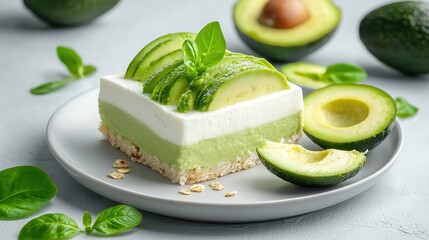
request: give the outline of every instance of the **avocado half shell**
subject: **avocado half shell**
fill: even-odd
[[[303,23],[292,28],[284,29],[277,29],[265,26],[258,21],[259,17],[264,6],[268,0],[240,0],[234,5],[233,16],[234,24],[240,38],[253,50],[263,56],[273,61],[288,62],[294,61],[303,57],[315,51],[320,48],[331,39],[334,34],[341,19],[341,10],[330,0],[302,0],[307,7],[310,13],[309,19]]]
[[[368,151],[373,149],[386,139],[394,125],[397,111],[395,100],[389,94],[378,88],[369,85],[359,84],[334,84],[316,90],[309,94],[304,99],[304,131],[309,138],[316,144],[325,149],[332,148],[344,150],[356,150],[362,152]]]
[[[90,22],[111,9],[120,1],[118,0],[23,0],[25,6],[40,19],[52,26],[59,27],[75,26],[85,24]]]

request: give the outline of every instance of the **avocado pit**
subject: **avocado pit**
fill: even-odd
[[[306,6],[302,0],[269,0],[265,5],[259,17],[259,21],[262,25],[278,29],[287,29],[295,27],[303,23],[308,20],[310,15],[308,10]]]

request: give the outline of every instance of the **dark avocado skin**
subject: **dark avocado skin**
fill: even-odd
[[[315,143],[319,146],[325,149],[332,148],[343,150],[356,150],[360,152],[364,152],[368,150],[369,151],[373,149],[386,139],[385,138],[389,135],[389,134],[394,126],[395,122],[396,121],[392,121],[390,125],[382,131],[373,136],[373,137],[365,139],[359,141],[343,143],[333,142],[322,140],[318,138],[313,136],[304,130],[304,131],[309,138]]]
[[[259,158],[265,167],[272,173],[278,177],[284,180],[299,186],[308,187],[327,187],[338,184],[351,178],[356,175],[359,171],[364,165],[364,163],[352,171],[334,176],[324,177],[317,177],[303,176],[296,174],[292,172],[283,170],[279,171],[276,166],[272,165],[269,161],[266,161],[262,155],[258,153]]]
[[[120,0],[24,0],[24,5],[38,17],[52,26],[59,27],[63,27],[81,25],[90,22],[115,6]]]
[[[262,56],[272,61],[279,62],[292,62],[302,58],[308,55],[322,47],[325,43],[329,41],[334,34],[336,30],[336,28],[332,31],[324,36],[312,42],[304,44],[301,46],[275,46],[264,43],[257,41],[243,33],[236,27],[238,33],[240,38],[253,50]]]
[[[429,74],[429,3],[416,1],[415,2],[407,1],[389,4],[376,9],[371,12],[361,20],[359,30],[360,38],[370,53],[374,55],[379,60],[389,66],[407,75]]]

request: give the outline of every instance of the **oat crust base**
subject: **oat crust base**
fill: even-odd
[[[212,167],[205,167],[183,170],[179,170],[172,168],[167,164],[160,161],[157,156],[154,156],[147,153],[142,149],[120,136],[113,133],[105,124],[101,123],[99,129],[105,138],[112,146],[117,148],[130,157],[133,161],[147,166],[169,179],[174,183],[177,183],[181,185],[187,184],[191,184],[215,179],[230,173],[232,173],[247,169],[255,166],[261,164],[256,152],[249,152],[243,156],[239,156],[235,159],[221,163],[220,165]],[[297,133],[291,137],[283,140],[283,142],[294,143],[300,138],[301,133]]]

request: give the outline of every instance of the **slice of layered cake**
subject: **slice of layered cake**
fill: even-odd
[[[290,142],[294,142],[300,137],[302,129],[302,110],[303,106],[301,88],[288,83],[283,75],[264,59],[225,51],[225,44],[217,22],[208,25],[197,35],[186,33],[176,33],[163,36],[150,43],[140,51],[130,64],[125,74],[112,75],[103,77],[100,84],[99,107],[101,122],[99,130],[110,143],[128,155],[134,161],[150,167],[175,183],[187,184],[209,180],[258,165],[260,161],[255,153],[256,147],[261,145],[265,140]],[[221,38],[212,35],[220,32]],[[207,41],[210,36],[213,41]]]

